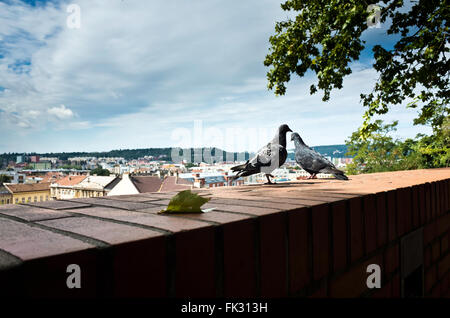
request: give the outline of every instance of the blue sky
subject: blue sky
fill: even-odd
[[[0,152],[102,151],[114,149],[201,145],[222,147],[227,150],[257,150],[281,123],[286,123],[311,145],[341,144],[360,124],[364,110],[359,99],[360,93],[370,92],[378,75],[371,68],[372,57],[370,49],[376,42],[392,46],[393,40],[385,37],[386,26],[369,29],[364,36],[368,45],[360,60],[353,64],[353,73],[346,79],[342,90],[333,91],[329,102],[321,102],[321,94],[309,96],[309,86],[316,81],[312,73],[303,78],[292,78],[285,96],[277,97],[267,89],[266,67],[262,64],[269,47],[268,39],[274,32],[275,22],[285,18],[286,14],[275,0],[249,0],[231,3],[223,0],[158,0],[147,1],[125,0],[31,1],[7,0],[0,3]],[[411,126],[417,111],[398,106],[384,118],[389,121],[396,119],[400,121],[397,137],[413,137],[418,132],[430,132],[430,128]],[[67,27],[67,6],[73,2],[81,8],[81,27],[77,29]],[[195,127],[200,127],[202,137],[196,139]]]

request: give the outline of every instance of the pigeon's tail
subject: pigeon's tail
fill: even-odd
[[[344,173],[343,171],[336,169],[334,169],[329,172],[332,173],[337,179],[342,180],[348,180],[348,178]]]
[[[234,172],[238,171],[242,171],[246,169],[248,165],[249,161],[248,159],[244,164],[238,165],[231,168],[232,171]]]

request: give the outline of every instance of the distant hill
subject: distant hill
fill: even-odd
[[[127,160],[142,158],[145,156],[150,156],[164,160],[171,161],[172,148],[145,148],[141,149],[125,149],[113,150],[105,152],[73,152],[51,153],[5,153],[0,155],[0,163],[6,163],[10,161],[16,161],[16,157],[22,155],[29,156],[34,155],[38,155],[42,157],[57,157],[61,160],[66,160],[72,157],[121,157]],[[218,148],[189,148],[179,151],[179,158],[183,158],[188,159],[190,152],[190,158],[191,162],[211,162],[208,157],[209,152],[213,158],[213,161],[240,161],[249,159],[254,154],[247,152],[226,152]],[[337,157],[346,157],[347,145],[330,145],[328,146],[317,146],[313,148],[324,156]],[[294,149],[289,149],[289,158],[294,159]],[[219,152],[223,152],[221,157]],[[198,155],[203,153],[203,156]],[[205,153],[208,156],[205,158]]]
[[[143,149],[125,149],[113,150],[106,152],[73,152],[51,153],[5,153],[0,155],[0,164],[11,161],[15,162],[17,156],[27,156],[38,155],[41,157],[57,157],[61,160],[66,160],[72,157],[121,157],[127,160],[142,158],[146,156],[151,156],[161,160],[172,161],[172,150],[177,148],[145,148]],[[217,148],[203,148],[188,148],[178,151],[178,157],[184,159],[189,159],[189,153],[191,162],[212,161],[208,158],[210,153],[213,161],[226,161],[245,160],[249,159],[250,154],[247,152],[227,152]]]
[[[343,144],[339,145],[335,145],[319,146],[311,147],[322,155],[328,157],[340,157],[349,158],[353,156],[347,156],[346,154],[348,150],[347,145]],[[288,158],[293,159],[295,158],[294,151],[296,150],[292,149],[288,149]]]

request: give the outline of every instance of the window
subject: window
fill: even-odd
[[[18,202],[18,198],[16,198],[15,201],[16,205]]]
[[[40,199],[40,201],[43,201],[43,196],[41,194]]]
[[[7,204],[10,204],[10,199],[7,199]]]
[[[28,198],[27,202],[31,202],[31,197],[28,197]]]
[[[4,200],[2,198],[1,203],[2,204],[4,204]]]
[[[25,199],[24,196],[21,200],[22,203],[25,203]]]
[[[34,202],[37,202],[37,196],[34,197]]]
[[[48,200],[48,196],[47,194],[45,200],[47,201]]]

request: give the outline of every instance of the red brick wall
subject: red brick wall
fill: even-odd
[[[215,207],[214,211],[202,214],[167,216],[158,214],[172,194],[144,194],[133,196],[94,198],[69,201],[57,201],[0,208],[0,296],[59,297],[155,297],[177,296],[181,297],[252,296],[275,297],[297,296],[302,297],[400,297],[402,288],[401,251],[402,238],[416,230],[423,229],[423,253],[424,295],[431,297],[449,296],[450,260],[450,179],[446,179],[365,194],[356,194],[349,190],[335,191],[313,190],[306,192],[287,187],[277,192],[271,188],[222,188],[211,194],[212,200],[206,204],[206,208]],[[67,277],[66,268],[70,264],[79,264],[82,271],[82,289],[69,291],[64,283]],[[369,290],[366,285],[368,264],[380,264],[382,275],[382,288]]]

